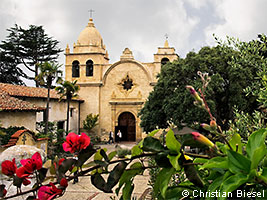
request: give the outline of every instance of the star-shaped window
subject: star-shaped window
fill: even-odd
[[[122,85],[124,90],[128,90],[127,91],[131,89],[133,85],[133,81],[130,79],[128,75],[127,76]]]

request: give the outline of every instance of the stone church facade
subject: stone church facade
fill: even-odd
[[[82,128],[82,122],[89,113],[99,114],[99,124],[95,129],[99,136],[105,135],[110,131],[117,133],[118,129],[122,131],[122,140],[127,141],[135,141],[142,139],[142,129],[140,126],[140,120],[138,117],[138,113],[144,104],[153,87],[157,81],[156,76],[160,71],[161,67],[164,63],[178,59],[178,57],[173,47],[169,47],[167,39],[163,47],[159,47],[157,52],[154,56],[154,62],[148,63],[143,63],[135,60],[131,51],[127,47],[123,52],[119,61],[109,64],[109,55],[99,31],[96,28],[91,17],[88,24],[80,34],[76,43],[73,44],[73,51],[71,52],[68,44],[65,53],[66,58],[65,67],[66,80],[71,81],[77,80],[80,89],[78,94],[80,98],[84,100],[80,110],[81,126]]]

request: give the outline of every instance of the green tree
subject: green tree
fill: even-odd
[[[191,105],[192,98],[185,89],[185,85],[191,85],[199,89],[202,83],[197,76],[197,72],[199,71],[208,73],[211,78],[211,81],[207,88],[206,95],[209,100],[208,104],[217,120],[217,122],[225,131],[228,127],[227,122],[233,118],[233,107],[235,106],[239,109],[250,113],[257,105],[256,99],[251,95],[246,95],[243,89],[255,82],[255,76],[257,71],[257,67],[249,63],[245,63],[241,65],[237,65],[229,64],[234,57],[240,57],[240,52],[230,46],[219,45],[215,47],[203,47],[198,53],[192,52],[188,53],[186,58],[166,64],[162,67],[161,72],[158,77],[158,81],[154,89],[150,94],[147,101],[139,114],[141,118],[141,125],[145,131],[150,131],[156,128],[165,128],[172,124],[176,125],[180,127],[185,125],[190,126],[194,125],[198,121],[209,121],[209,116],[206,112]]]
[[[63,51],[59,48],[57,46],[59,42],[46,34],[42,26],[30,25],[28,29],[24,29],[16,24],[15,26],[7,30],[9,33],[5,41],[0,44],[0,48],[5,54],[10,56],[15,59],[14,65],[22,64],[30,71],[34,73],[34,76],[30,76],[26,73],[23,73],[23,77],[31,80],[35,80],[37,88],[39,85],[38,81],[34,79],[38,74],[38,63],[42,63],[46,61],[54,61],[59,57],[59,53]]]
[[[58,86],[55,88],[61,96],[60,100],[61,100],[65,97],[66,97],[67,103],[67,123],[66,132],[68,132],[69,128],[69,111],[70,103],[71,99],[77,96],[77,93],[79,89],[79,87],[77,84],[76,86],[77,80],[73,81],[75,82],[65,81],[60,83],[60,86]]]
[[[83,128],[89,132],[91,130],[96,126],[98,125],[98,123],[99,115],[97,114],[98,115],[93,115],[91,112],[90,114],[86,116],[86,118],[83,122]]]
[[[19,68],[17,67],[16,60],[10,56],[6,55],[4,52],[0,51],[0,82],[3,83],[15,84],[20,85],[24,85],[24,83],[20,78],[22,75],[23,77],[23,71]]]
[[[45,119],[45,134],[47,134],[48,130],[49,112],[50,93],[51,88],[54,80],[56,80],[56,82],[59,82],[61,80],[62,72],[60,69],[61,65],[59,65],[53,62],[49,63],[50,62],[45,62],[41,64],[38,64],[39,70],[40,71],[36,77],[35,79],[41,84],[39,85],[45,86],[47,89],[47,101]]]

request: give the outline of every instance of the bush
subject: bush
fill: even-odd
[[[90,114],[86,116],[86,118],[83,122],[83,127],[86,131],[90,132],[94,127],[98,125],[98,123],[99,115],[97,114],[98,115],[93,115],[91,112]]]
[[[23,126],[19,127],[15,126],[11,126],[7,128],[1,127],[0,126],[0,131],[4,133],[5,134],[0,134],[1,141],[1,145],[3,145],[7,144],[13,134],[19,130],[22,130],[26,128]]]

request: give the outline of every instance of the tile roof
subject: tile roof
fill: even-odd
[[[11,96],[5,91],[0,88],[0,111],[38,111],[45,110],[45,107],[39,107],[33,104],[19,99]]]
[[[7,92],[10,96],[19,97],[28,97],[43,98],[47,98],[47,88],[40,88],[32,87],[17,85],[2,83],[0,83],[0,89],[1,89]],[[59,99],[60,97],[54,89],[53,88],[50,92],[50,98],[53,99]],[[83,103],[83,100],[79,99],[71,99],[74,101],[82,101]]]
[[[12,135],[9,141],[6,145],[3,145],[3,147],[8,147],[16,145],[17,142],[21,134],[23,134],[25,132],[30,133],[32,135],[33,139],[39,141],[44,140],[48,140],[48,138],[42,138],[36,139],[35,134],[35,133],[27,129],[22,129],[24,130],[19,130]]]

